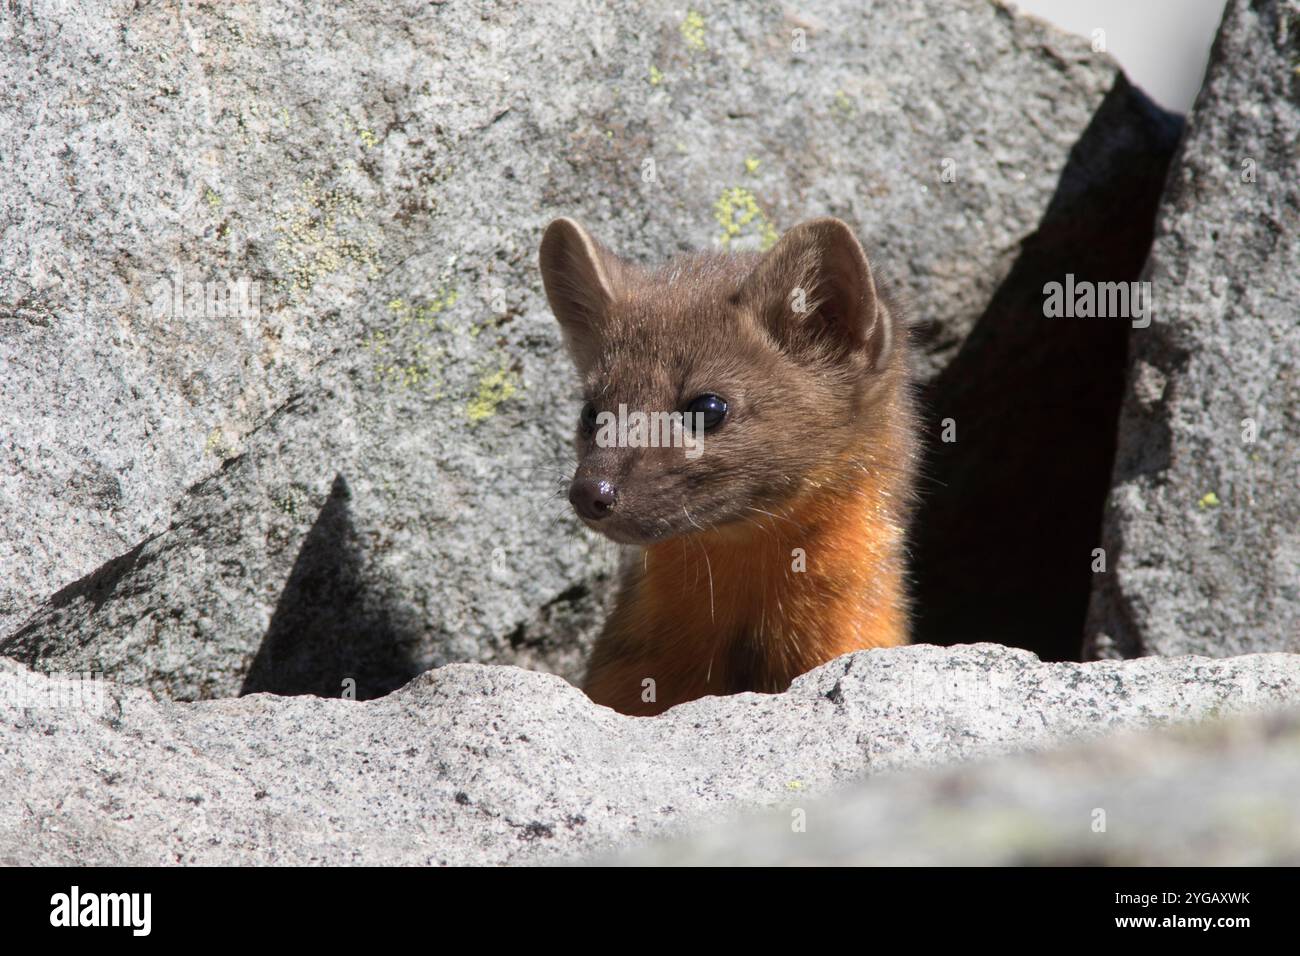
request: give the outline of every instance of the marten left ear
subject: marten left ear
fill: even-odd
[[[743,282],[735,301],[753,309],[779,344],[796,352],[829,348],[835,353],[865,362],[868,368],[879,368],[887,362],[892,346],[889,317],[880,306],[867,256],[852,230],[839,219],[828,217],[807,221],[786,232]]]
[[[595,240],[574,219],[560,218],[550,223],[545,232],[539,249],[539,265],[548,301],[560,325],[566,345],[577,367],[584,371],[594,359],[599,349],[600,333],[624,279],[626,268],[622,260]]]

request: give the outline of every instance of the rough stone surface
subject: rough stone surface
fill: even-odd
[[[1137,866],[1296,866],[1300,858],[1300,710],[1121,736],[1045,753],[1005,758],[942,771],[896,775],[856,785],[832,798],[800,801],[715,828],[599,861],[630,865]]]
[[[574,609],[592,603],[591,591],[577,588],[550,601],[530,591],[541,611],[502,635],[475,632],[466,606],[439,596],[463,555],[486,577],[507,575],[505,567],[476,536],[490,519],[465,520],[449,517],[423,528],[384,489],[384,476],[369,469],[355,381],[321,378],[311,390],[294,397],[245,439],[245,452],[227,461],[220,472],[189,489],[177,505],[170,527],[90,575],[56,593],[28,624],[0,642],[3,654],[55,671],[94,670],[184,701],[251,693],[382,696],[432,666],[467,659],[525,664],[577,679],[592,621],[574,619]],[[458,460],[453,449],[429,449],[429,462]],[[573,554],[538,550],[534,563]],[[475,490],[478,505],[490,507],[496,495]],[[430,642],[432,629],[446,636]]]
[[[1300,15],[1291,4],[1231,0],[1162,207],[1146,278],[1152,281],[1157,314],[1149,328],[1135,330],[1104,539],[1111,569],[1098,579],[1089,615],[1087,653],[1099,657],[1193,654],[1224,656],[1262,650],[1300,651],[1300,321],[1300,146]]]
[[[1027,652],[987,644],[949,649],[922,646],[862,652],[838,659],[800,678],[786,694],[708,698],[675,708],[660,718],[628,718],[598,707],[558,677],[507,667],[457,664],[429,672],[386,698],[366,702],[266,695],[190,703],[160,701],[139,688],[106,687],[101,708],[40,706],[51,679],[0,661],[0,861],[7,864],[338,863],[401,864],[541,862],[612,853],[650,837],[692,833],[731,812],[817,798],[841,783],[865,775],[1038,749],[1105,732],[1196,720],[1300,701],[1300,656],[1275,654],[1219,660],[1189,658],[1045,665]],[[1261,787],[1296,780],[1291,768],[1253,777]],[[1066,761],[1061,778],[1078,780],[1082,766]],[[1256,797],[1275,809],[1274,791],[1261,788]]]
[[[0,156],[9,184],[0,196],[0,620],[9,653],[58,667],[97,667],[175,697],[218,696],[250,689],[380,692],[428,666],[451,660],[514,660],[571,674],[600,607],[615,551],[584,538],[557,496],[577,402],[533,263],[539,231],[553,215],[573,215],[626,255],[649,260],[713,244],[756,245],[807,216],[837,214],[856,224],[876,259],[914,298],[923,375],[942,369],[1012,273],[1023,245],[1061,196],[1109,195],[1132,175],[1135,154],[1161,166],[1166,123],[1141,109],[1111,60],[1076,39],[987,3],[835,0],[805,12],[776,3],[693,3],[694,12],[513,2],[429,4],[421,0],[168,6],[38,0],[8,5],[0,22]],[[218,314],[217,296],[240,279],[257,285],[259,306],[246,315]],[[306,671],[295,666],[313,646],[326,649]],[[943,182],[944,159],[955,160],[956,182]],[[361,629],[372,647],[349,647]]]

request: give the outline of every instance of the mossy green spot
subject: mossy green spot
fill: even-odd
[[[307,502],[307,498],[302,489],[292,485],[287,485],[271,490],[269,497],[272,505],[280,512],[292,518],[298,518],[304,506]]]

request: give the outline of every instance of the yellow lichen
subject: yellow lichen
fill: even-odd
[[[467,404],[466,413],[471,424],[478,424],[494,415],[498,407],[516,393],[517,389],[513,374],[508,368],[502,368],[497,371],[483,376],[479,382],[477,395]]]
[[[371,332],[363,341],[363,347],[373,356],[375,377],[380,383],[410,388],[429,383],[439,384],[438,368],[445,350],[427,340],[427,336],[440,328],[439,315],[459,301],[459,292],[444,285],[432,298],[422,302],[409,302],[398,297],[389,301],[388,308],[395,320],[389,327]]]
[[[762,211],[753,193],[742,187],[731,187],[723,192],[714,205],[715,219],[723,230],[720,240],[722,245],[729,246],[734,239],[742,235],[744,229],[753,223],[758,233],[761,248],[765,250],[774,245],[778,237],[777,230]]]
[[[292,518],[298,517],[302,506],[305,502],[305,497],[300,489],[291,486],[285,487],[271,491],[269,497],[273,506],[282,513]]]
[[[275,247],[293,298],[299,298],[310,290],[318,280],[352,266],[364,267],[371,277],[378,275],[377,244],[373,238],[365,236],[364,217],[359,199],[339,189],[322,189],[316,181],[307,181],[295,189],[293,202],[278,214],[274,227],[279,236]]]
[[[663,81],[663,74],[656,65],[651,65],[649,72],[649,82],[651,86],[659,86]]]
[[[216,426],[210,430],[205,440],[204,452],[224,460],[235,456],[237,452],[234,442],[228,439],[222,427]]]
[[[376,359],[374,367],[376,378],[381,383],[411,388],[423,385],[427,382],[437,382],[437,370],[443,351],[423,342],[409,344],[398,358],[391,355],[391,341],[384,332],[374,332],[365,341],[365,347],[375,355]]]
[[[747,157],[744,161],[746,171],[750,174],[754,174],[758,169],[760,165],[760,161],[756,158],[752,157]]]
[[[437,315],[455,305],[459,298],[459,291],[442,286],[432,299],[420,304],[410,304],[401,299],[394,299],[389,302],[389,310],[397,320],[399,327],[414,324],[429,328],[437,328]]]
[[[1197,503],[1200,508],[1204,509],[1212,507],[1217,507],[1221,504],[1220,500],[1215,492],[1212,491],[1207,493],[1199,499]]]
[[[695,10],[691,10],[687,14],[679,29],[688,48],[697,51],[702,51],[706,49],[704,34],[706,25],[703,16]]]

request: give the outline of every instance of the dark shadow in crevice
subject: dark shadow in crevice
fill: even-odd
[[[367,586],[360,550],[349,510],[350,492],[344,477],[336,475],[329,495],[300,550],[261,645],[241,689],[241,695],[262,692],[339,697],[351,688],[357,700],[384,696],[421,672],[412,655],[418,638],[413,627],[390,609],[384,598]]]
[[[1044,315],[1044,286],[1073,273],[1076,282],[1124,282],[1138,280],[1152,243],[1155,212],[1181,129],[1180,119],[1158,109],[1121,76],[1072,151],[1049,208],[985,312],[951,363],[922,392],[926,434],[926,480],[913,534],[917,642],[948,644],[990,641],[1031,649],[1045,660],[1079,660],[1092,577],[1092,550],[1101,546],[1102,508],[1110,486],[1118,417],[1126,380],[1128,318],[1049,318]],[[956,442],[941,441],[945,418],[955,422]]]

